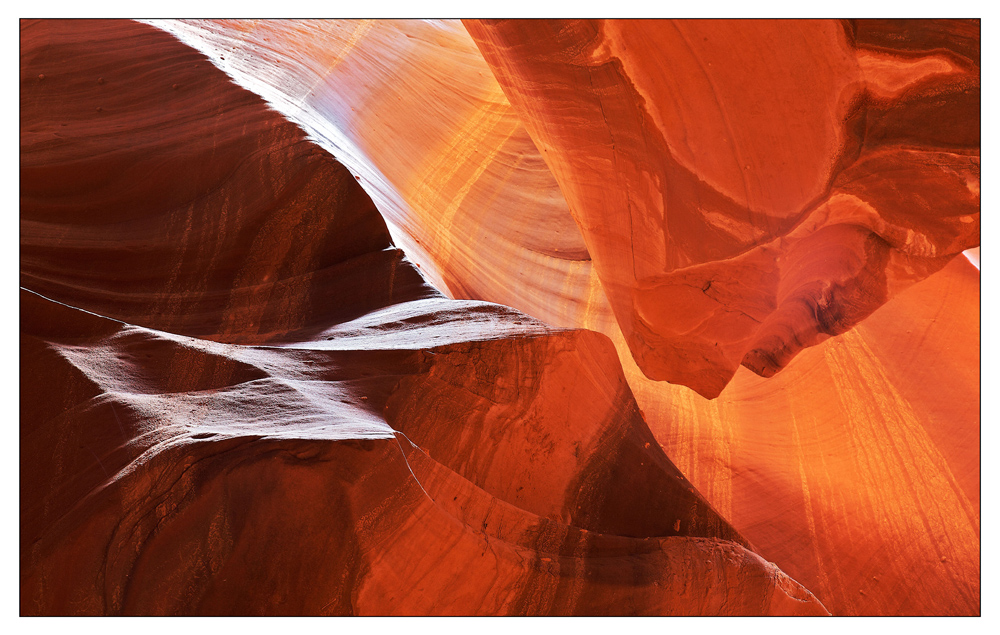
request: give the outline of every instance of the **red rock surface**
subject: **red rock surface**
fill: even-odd
[[[385,216],[394,239],[435,286],[452,297],[487,300],[511,306],[553,325],[592,328],[609,334],[617,329],[581,235],[556,182],[470,36],[459,21],[375,20],[156,20],[151,22],[202,52],[241,85],[258,94],[300,126],[351,170]]]
[[[637,407],[612,345],[600,333],[554,328],[502,305],[447,299],[429,285],[392,242],[374,204],[343,166],[255,96],[235,86],[198,53],[154,28],[124,21],[26,21],[21,23],[21,614],[824,614],[824,608],[808,591],[752,551],[751,544],[711,507],[663,453]]]
[[[669,456],[723,516],[751,540],[761,553],[810,589],[834,615],[976,615],[980,613],[980,528],[979,275],[965,259],[955,259],[943,270],[896,296],[850,332],[803,351],[782,373],[765,380],[743,368],[719,399],[709,401],[680,386],[660,390],[630,381],[649,425]]]
[[[894,298],[849,333],[823,343],[768,381],[741,369],[721,396],[711,401],[681,386],[649,380],[635,363],[588,260],[576,260],[570,268],[534,265],[543,242],[559,238],[547,255],[587,252],[582,237],[567,230],[568,206],[535,171],[530,179],[518,167],[542,161],[534,145],[519,144],[497,153],[459,151],[496,149],[503,139],[488,122],[507,121],[511,111],[495,81],[477,71],[487,67],[467,52],[473,44],[453,23],[373,22],[156,22],[206,54],[237,81],[258,92],[347,163],[388,216],[430,251],[418,253],[425,272],[441,270],[450,277],[452,297],[499,300],[553,324],[598,329],[612,338],[644,418],[662,446],[719,512],[752,539],[762,554],[807,584],[834,614],[975,614],[979,612],[979,471],[978,274],[960,259]],[[930,49],[955,48],[961,55],[976,57],[977,36],[961,23],[947,21],[890,23],[862,21],[847,25],[865,47],[875,46],[875,33],[907,55],[922,56]],[[447,181],[384,177],[406,173],[404,165],[432,165],[437,148],[446,148],[455,171]],[[482,180],[519,205],[491,207],[491,198],[476,197]],[[463,191],[476,203],[459,205],[450,224],[431,202],[463,200]],[[473,271],[456,284],[454,271]],[[409,207],[392,202],[407,198]]]
[[[720,393],[741,364],[767,378],[786,366],[799,351],[850,329],[904,288],[942,268],[952,257],[979,242],[979,22],[873,22],[733,20],[471,21],[465,23],[560,186],[580,226],[598,274],[633,356],[647,377],[688,385],[711,399]]]
[[[656,440],[717,513],[837,615],[979,614],[979,276],[963,259],[896,295],[850,331],[807,349],[769,380],[740,369],[717,400],[644,376],[608,304],[561,189],[473,43],[456,22],[367,21],[156,22],[202,52],[240,84],[258,93],[346,166],[347,170],[254,98],[224,81],[198,54],[128,23],[91,23],[85,30],[22,25],[22,284],[54,299],[129,323],[110,323],[28,293],[22,305],[22,470],[22,563],[22,587],[48,605],[23,612],[246,613],[717,613],[793,612],[803,605],[769,586],[807,597],[777,571],[717,536],[743,540],[712,512],[680,513],[674,498],[658,503],[656,483],[681,477],[656,448]],[[941,73],[940,59],[978,61],[978,24],[952,21],[839,23],[866,84],[865,143],[978,157],[978,85],[962,84],[978,71]],[[798,284],[852,253],[843,217],[817,223],[815,210],[777,242],[817,245],[797,266]],[[370,558],[338,555],[309,538],[333,516],[288,503],[295,500],[335,500],[343,543]],[[169,505],[142,507],[153,487],[132,474],[151,464],[168,478],[188,463],[215,466],[170,484]],[[548,327],[502,306],[447,300],[422,280],[421,272],[452,297],[500,301],[556,326],[593,328],[612,337],[625,375],[600,337]],[[888,220],[847,218],[878,234],[916,220],[890,187]],[[947,189],[902,170],[909,191],[947,198]],[[342,578],[318,580],[301,556],[309,548]],[[86,523],[105,527],[102,546],[66,539]],[[318,443],[333,463],[358,468],[332,479],[311,455]],[[170,539],[124,513],[136,505],[173,532]],[[277,456],[307,458],[273,470],[259,456],[275,440]],[[432,519],[450,494],[460,531]],[[936,244],[948,239],[949,225],[930,219],[921,230]],[[108,525],[125,518],[138,536],[110,540]],[[129,78],[127,91],[95,92],[111,84],[108,67]],[[398,506],[400,487],[436,504]],[[79,556],[97,563],[74,577],[65,573]],[[122,63],[117,38],[145,54]],[[388,452],[371,463],[342,454],[354,442],[363,456]],[[102,550],[110,543],[120,566],[109,575]],[[631,73],[657,60],[628,54]],[[212,464],[221,440],[240,446]],[[169,581],[150,581],[153,575],[177,560]],[[205,500],[182,521],[171,510]],[[263,589],[239,587],[249,580],[278,579]],[[372,481],[393,488],[393,495],[360,488]],[[136,561],[120,554],[136,548],[155,555]],[[294,519],[294,528],[274,526],[274,514]],[[247,565],[245,553],[275,553]],[[783,144],[807,143],[778,130]],[[233,465],[259,465],[232,478]],[[719,116],[742,114],[734,101]],[[741,151],[764,152],[753,138]],[[724,91],[749,90],[727,79]]]

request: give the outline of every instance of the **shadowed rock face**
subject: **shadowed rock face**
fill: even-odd
[[[405,261],[402,252],[394,248],[374,206],[345,168],[308,141],[299,129],[262,105],[257,97],[229,83],[199,53],[174,43],[170,35],[117,22],[45,22],[22,25],[21,106],[21,282],[25,287],[68,304],[133,323],[189,335],[242,343],[267,341],[325,320],[349,319],[394,302],[438,296]],[[93,45],[80,43],[84,24],[93,34]],[[373,282],[359,286],[354,279],[366,275]]]
[[[23,23],[22,64],[22,284],[57,300],[130,322],[104,321],[25,291],[22,301],[22,563],[22,584],[49,613],[642,613],[795,612],[806,596],[746,551],[691,536],[732,536],[721,516],[837,615],[979,614],[979,273],[962,259],[892,298],[850,331],[807,349],[767,380],[740,369],[720,397],[709,401],[683,386],[650,380],[635,363],[555,180],[473,42],[457,23],[396,21],[157,21],[304,129],[351,170],[421,271],[451,297],[500,301],[553,325],[600,329],[615,343],[628,385],[605,369],[609,350],[600,337],[548,327],[503,306],[445,300],[393,246],[370,201],[339,164],[177,42],[127,23]],[[947,80],[937,58],[978,60],[978,22],[861,20],[838,23],[868,81],[864,133],[867,146],[978,148],[978,89]],[[810,288],[810,276],[856,256],[857,225],[812,218],[778,241],[803,240],[784,288]],[[356,492],[361,484],[388,480],[450,514],[459,524],[414,522],[392,496]],[[95,516],[96,492],[107,490],[106,521],[131,528],[99,544],[84,529],[76,552],[65,530]],[[247,480],[224,480],[273,442],[311,465],[285,484],[291,461],[240,472]],[[356,442],[366,453],[384,446],[374,466],[338,453],[319,455],[354,471],[323,476],[315,443],[341,448]],[[151,507],[137,473],[150,464],[167,477],[176,506]],[[674,463],[717,512],[677,512],[686,495],[664,485],[679,477]],[[934,200],[934,175],[920,174],[886,195],[890,201]],[[879,226],[888,240],[909,241],[910,206]],[[203,472],[184,471],[235,440],[243,448]],[[110,68],[130,78],[128,91],[92,93],[110,82]],[[172,512],[220,484],[184,523]],[[105,129],[110,96],[129,106]],[[924,233],[942,245],[953,231],[940,222]],[[740,260],[739,275],[760,276],[760,262]],[[767,82],[739,85],[740,74],[719,89],[752,91]],[[873,199],[876,186],[854,173],[858,191]],[[853,289],[877,288],[862,267]],[[864,168],[903,172],[893,158]],[[868,237],[860,243],[878,261],[880,244]],[[741,54],[760,53],[762,39],[746,42]],[[778,129],[780,144],[808,143]],[[487,493],[468,497],[442,483]],[[115,41],[147,57],[122,56]]]
[[[609,340],[596,333],[555,328],[499,304],[445,299],[394,246],[373,203],[345,169],[257,97],[235,86],[199,54],[160,30],[124,21],[26,21],[21,24],[21,610],[23,614],[825,614],[819,600],[768,562],[714,510],[667,458],[643,419]]]
[[[893,298],[849,332],[804,351],[778,376],[764,379],[742,368],[719,397],[709,400],[683,386],[648,379],[636,365],[589,260],[573,260],[587,249],[550,172],[536,169],[544,161],[534,145],[512,141],[525,133],[484,60],[473,54],[475,44],[457,23],[445,21],[154,21],[206,55],[237,82],[262,96],[351,168],[416,262],[452,297],[500,301],[551,324],[600,330],[614,341],[630,388],[656,440],[718,512],[752,540],[759,552],[804,583],[836,615],[963,615],[979,613],[979,276],[962,258]],[[894,41],[895,54],[920,56],[949,47],[974,60],[979,37],[976,24],[950,21],[864,21],[844,22],[860,47]],[[912,118],[926,132],[946,130],[943,120]],[[960,102],[965,93],[952,91],[936,107]],[[448,165],[447,171],[427,171],[433,165]]]
[[[468,29],[552,171],[577,220],[614,313],[637,364],[649,378],[687,385],[707,397],[717,397],[741,364],[767,378],[786,366],[799,351],[850,329],[905,287],[942,268],[952,257],[979,243],[979,83],[978,22],[928,22],[904,25],[909,34],[899,38],[900,25],[891,22],[781,21],[513,21],[466,21]]]

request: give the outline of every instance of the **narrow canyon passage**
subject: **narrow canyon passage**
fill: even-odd
[[[955,615],[979,614],[979,271],[958,254],[979,244],[978,22],[908,25],[826,21],[782,26],[711,22],[210,21],[41,20],[21,22],[21,610],[24,615]],[[744,68],[767,69],[750,88],[706,68],[727,46],[693,47],[693,33],[731,31],[730,45],[768,48]],[[818,97],[789,88],[822,56],[829,74],[810,79]],[[722,149],[753,167],[740,195]],[[762,87],[801,99],[761,114]],[[820,130],[774,148],[768,116],[779,129]],[[717,147],[710,133],[721,124],[740,139]],[[684,63],[703,67],[697,79],[678,72]],[[795,66],[803,42],[817,53]]]

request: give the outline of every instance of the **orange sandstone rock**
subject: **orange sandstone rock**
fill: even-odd
[[[806,591],[735,543],[697,536],[740,537],[701,501],[691,514],[676,464],[723,517],[837,614],[975,614],[979,613],[978,273],[961,259],[894,297],[848,333],[804,352],[780,375],[764,380],[742,370],[716,401],[643,375],[609,312],[565,203],[529,139],[484,158],[520,122],[453,23],[226,22],[165,25],[299,124],[351,168],[419,263],[451,296],[501,300],[557,325],[599,328],[619,347],[627,388],[600,337],[552,329],[497,305],[444,300],[397,252],[346,171],[245,93],[219,80],[200,56],[127,23],[89,23],[87,35],[58,23],[24,24],[25,58],[63,64],[98,50],[114,35],[148,56],[115,61],[133,85],[116,95],[130,115],[74,78],[47,95],[52,69],[22,70],[22,284],[67,303],[156,328],[122,325],[25,294],[22,301],[22,590],[27,613],[719,613],[795,612],[818,609]],[[841,189],[777,243],[792,243],[777,288],[808,322],[808,299],[833,261],[859,272],[837,297],[872,289],[869,262],[900,262],[899,249],[955,250],[965,235],[931,215],[910,217],[922,201],[948,208],[948,179],[902,160],[935,146],[937,167],[978,148],[978,90],[961,60],[978,61],[978,25],[966,21],[862,21],[841,24],[865,83],[865,145],[873,148],[838,180]],[[142,96],[151,77],[176,98],[195,85],[200,97],[177,102]],[[759,254],[721,264],[761,278]],[[721,183],[726,173],[713,154],[691,158]],[[908,188],[885,187],[876,176],[888,169],[902,173]],[[114,87],[113,74],[99,63],[97,86]],[[425,180],[417,165],[449,166]],[[205,157],[218,159],[231,178],[213,173]],[[771,183],[769,205],[791,191]],[[869,221],[889,249],[860,230]],[[852,304],[841,309],[853,320],[867,310]],[[476,194],[486,182],[502,199]]]
[[[319,343],[273,348],[220,344],[117,323],[22,292],[25,404],[44,402],[42,391],[58,390],[45,406],[26,407],[22,419],[22,612],[26,614],[257,615],[288,614],[822,614],[824,609],[806,590],[738,543],[711,536],[739,537],[697,495],[661,452],[625,394],[609,401],[616,379],[593,375],[590,356],[614,357],[598,335],[537,331],[533,337],[443,343],[428,349],[330,349]],[[500,377],[516,375],[509,403],[496,393],[495,373],[455,375],[456,369],[509,367]],[[409,347],[429,346],[433,327],[409,332]],[[498,398],[503,410],[476,411],[483,396]],[[184,375],[164,372],[179,357],[186,361]],[[555,399],[550,391],[559,386],[578,386]],[[515,373],[531,362],[535,376]],[[423,407],[428,394],[435,395],[434,408]],[[573,426],[558,414],[574,414]]]
[[[754,543],[761,554],[808,587],[834,615],[976,615],[980,613],[980,522],[979,273],[961,257],[937,273],[899,294],[848,333],[801,352],[780,375],[765,379],[741,369],[721,397],[708,401],[687,388],[641,379],[640,370],[626,367],[626,375],[653,432],[673,461],[717,509]]]
[[[21,563],[21,612],[29,615],[108,614],[825,614],[825,608],[809,592],[760,557],[673,466],[645,425],[607,339],[596,333],[553,328],[504,306],[442,298],[393,246],[373,204],[343,167],[259,99],[233,85],[199,55],[160,30],[123,21],[22,22]]]
[[[592,328],[604,332],[616,328],[584,243],[559,187],[475,44],[459,21],[377,20],[155,20],[150,22],[199,50],[243,86],[260,95],[346,165],[377,204],[396,242],[439,290],[454,298],[483,299],[511,306],[554,325]]]
[[[441,224],[433,205],[400,226],[419,233],[426,223],[435,228],[435,241],[446,271],[460,267],[454,253],[468,252],[485,262],[501,251],[506,257],[490,261],[488,276],[469,277],[449,291],[455,296],[500,300],[557,325],[597,328],[615,341],[629,383],[649,425],[672,458],[720,512],[754,540],[764,555],[804,580],[836,614],[974,614],[978,612],[978,438],[976,342],[978,281],[971,269],[956,279],[957,261],[870,316],[854,334],[822,345],[823,355],[811,353],[769,384],[743,371],[714,403],[685,388],[647,379],[638,368],[606,305],[600,284],[583,284],[581,272],[530,269],[531,294],[522,293],[521,274],[533,266],[527,259],[553,236],[542,231],[553,223],[565,230],[566,203],[540,196],[530,205],[508,206],[470,223]],[[426,81],[454,61],[459,70],[474,64],[453,25],[417,23],[280,23],[228,22],[158,23],[204,52],[240,82],[259,93],[347,161],[356,160],[359,174],[368,174],[368,159],[340,141],[340,134],[356,140],[384,170],[434,152],[435,144],[412,142],[439,125],[462,131],[471,147],[491,147],[490,126],[463,126],[461,121],[486,121],[502,101],[446,99],[448,93],[500,93],[478,74],[455,72],[446,80]],[[943,21],[892,23],[862,21],[846,24],[859,47],[879,51],[892,42],[897,56],[924,57],[928,51],[951,49],[975,60],[978,37],[974,24]],[[817,253],[798,251],[795,284],[809,283],[803,275],[843,252],[851,231],[823,232],[842,241],[828,246],[816,240]],[[889,90],[907,76],[895,65],[877,64],[878,58],[858,54],[859,62]],[[410,37],[423,47],[393,46],[386,32],[421,33],[449,33],[446,47]],[[510,239],[535,241],[529,251],[498,250],[494,228],[499,222]],[[367,109],[330,108],[330,102],[366,88],[386,97],[356,97]],[[502,189],[522,201],[538,192],[530,180],[510,179]],[[376,200],[393,198],[385,179],[361,179]],[[892,441],[881,446],[909,450],[879,452],[876,460],[860,460],[871,452],[870,439],[884,438],[889,429]],[[384,130],[395,120],[420,123],[402,140]],[[946,100],[924,100],[944,108],[975,92],[950,91]],[[518,165],[540,160],[534,147],[519,146]],[[973,138],[960,127],[979,120],[958,118],[946,136]],[[419,99],[397,99],[409,94],[435,94],[433,111]],[[922,466],[919,479],[900,479],[891,475],[910,474],[917,455]],[[444,189],[458,193],[467,181],[453,178]],[[917,70],[940,67],[936,60],[917,59]],[[322,40],[338,43],[336,56],[317,43]],[[379,150],[390,143],[403,144],[398,155]],[[845,550],[879,556],[854,558],[842,557]],[[923,584],[914,587],[908,576],[918,570]],[[425,259],[423,271],[434,271],[439,265]],[[949,551],[943,562],[925,554]],[[871,141],[886,126],[866,130]],[[943,522],[934,508],[945,509],[950,518]],[[241,53],[221,61],[231,47]],[[575,302],[587,310],[564,311]],[[394,214],[414,214],[389,205]]]
[[[830,21],[591,21],[466,21],[466,25],[555,176],[582,231],[600,279],[634,358],[647,377],[688,385],[707,397],[717,397],[741,363],[762,376],[772,376],[802,349],[849,330],[902,288],[942,268],[953,256],[979,243],[979,75],[976,22],[928,27],[904,42],[892,36],[892,26]],[[958,33],[958,45],[948,45],[950,31]]]

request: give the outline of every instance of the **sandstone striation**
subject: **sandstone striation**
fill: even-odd
[[[662,451],[637,406],[612,344],[599,333],[553,327],[500,304],[445,298],[395,246],[374,204],[348,170],[259,98],[235,85],[201,55],[159,29],[125,21],[24,21],[21,25],[21,610],[24,615],[663,614],[826,614],[813,595],[770,563],[701,496]]]
[[[383,213],[394,240],[421,269],[434,286],[451,297],[487,300],[514,307],[553,325],[591,328],[606,333],[617,329],[581,235],[553,176],[466,30],[459,21],[375,20],[154,20],[150,23],[171,33],[203,53],[242,86],[260,95],[348,167]]]
[[[979,274],[958,252],[979,243],[979,27],[976,21],[470,22],[438,21],[219,21],[200,21],[24,21],[21,36],[21,604],[22,614],[737,614],[976,615],[980,612]]]
[[[742,368],[719,398],[709,402],[684,387],[629,381],[654,434],[672,460],[725,518],[750,539],[761,553],[811,590],[834,615],[976,615],[980,613],[980,531],[979,274],[970,263],[958,257],[936,274],[897,295],[850,332],[803,351],[783,372],[766,380]]]
[[[611,337],[643,417],[666,452],[714,506],[768,558],[803,582],[837,615],[966,615],[979,613],[979,549],[978,274],[961,259],[953,259],[940,272],[894,296],[851,331],[806,350],[779,375],[764,380],[742,369],[717,399],[709,400],[683,386],[648,379],[636,364],[588,259],[575,260],[569,269],[558,266],[568,251],[590,255],[562,197],[535,169],[531,179],[518,168],[544,161],[534,145],[517,143],[493,154],[513,112],[483,61],[468,53],[474,43],[450,22],[384,22],[157,21],[156,25],[177,35],[305,129],[323,146],[346,162],[404,239],[428,249],[414,253],[426,274],[449,277],[443,288],[453,297],[500,301],[554,325],[596,329]],[[894,68],[907,59],[932,70],[938,54],[978,59],[978,26],[965,21],[861,21],[832,23],[861,48],[892,57],[894,63],[880,65],[863,51],[850,53],[887,87]],[[978,132],[960,129],[978,123],[978,108],[950,129],[930,106],[946,110],[970,109],[976,91],[950,90],[919,103],[903,94],[906,110],[893,101],[868,101],[866,139],[886,139],[889,112],[908,116],[894,119],[897,131],[978,142]],[[803,270],[824,271],[851,232],[827,232]],[[410,179],[404,165],[432,165],[440,148],[455,173],[448,180]],[[482,182],[504,193],[504,206],[475,195]],[[540,269],[533,261],[549,242],[561,258]],[[498,187],[497,173],[509,175]]]
[[[741,364],[767,378],[786,366],[799,351],[850,329],[904,288],[942,268],[951,258],[979,242],[979,77],[978,22],[907,22],[905,38],[892,22],[782,21],[472,20],[467,27],[548,164],[579,225],[610,304],[638,365],[649,378],[687,385],[707,397],[717,397]]]

